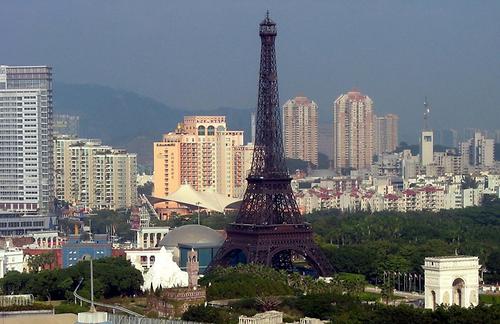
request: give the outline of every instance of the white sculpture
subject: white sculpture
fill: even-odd
[[[188,285],[188,273],[181,270],[177,264],[173,260],[173,255],[171,251],[167,251],[164,247],[162,247],[152,267],[143,275],[144,281],[142,288],[143,291],[160,288],[184,287]]]

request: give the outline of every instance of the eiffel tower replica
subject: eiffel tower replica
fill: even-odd
[[[227,238],[210,265],[210,269],[217,265],[226,266],[241,263],[252,263],[265,265],[280,269],[293,270],[292,259],[297,256],[302,256],[313,269],[321,276],[329,275],[332,271],[332,267],[314,240],[311,226],[303,220],[291,188],[291,178],[287,170],[284,153],[279,102],[275,46],[277,31],[275,22],[269,18],[269,12],[260,24],[261,54],[255,141],[251,170],[247,179],[248,185],[235,222],[226,227]]]

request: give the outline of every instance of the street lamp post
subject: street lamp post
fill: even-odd
[[[96,312],[96,310],[94,304],[94,292],[93,273],[93,257],[91,257],[90,260],[90,285],[91,285],[90,289],[91,301],[90,312]]]

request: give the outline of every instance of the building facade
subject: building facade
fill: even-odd
[[[77,262],[91,258],[94,260],[106,257],[110,257],[112,254],[112,245],[107,234],[94,234],[93,240],[83,240],[81,235],[70,235],[68,242],[61,247],[63,268],[66,268],[75,265]]]
[[[374,142],[373,137],[374,133],[373,126],[373,101],[367,96],[356,90],[352,90],[346,94],[343,94],[336,99],[333,106],[333,168],[338,171],[345,169],[366,169],[370,168],[374,152],[373,145]]]
[[[399,117],[394,114],[388,114],[384,116],[374,116],[374,146],[375,154],[380,155],[384,153],[390,153],[395,151],[399,143],[398,140],[398,129]]]
[[[154,187],[153,196],[158,197],[165,197],[174,192],[184,183],[189,183],[196,191],[216,192],[229,197],[237,197],[243,192],[241,179],[246,178],[248,157],[254,152],[251,144],[243,146],[243,131],[227,131],[225,116],[187,116],[177,127],[175,131],[165,134],[162,142],[155,142],[153,146],[154,162],[154,173],[153,177]]]
[[[10,66],[0,65],[0,180],[0,210],[20,211],[20,212],[46,215],[53,210],[53,199],[54,195],[52,165],[52,152],[53,148],[52,135],[53,120],[52,87],[52,68],[47,66]]]
[[[3,278],[7,272],[12,271],[17,271],[22,273],[24,269],[24,260],[23,251],[14,247],[7,247],[4,249],[0,249],[0,278]]]
[[[55,193],[57,198],[77,205],[81,205],[95,209],[112,209],[129,208],[137,203],[137,154],[130,153],[107,146],[101,144],[99,140],[76,139],[64,136],[55,138],[54,169],[56,177]]]
[[[318,165],[318,107],[315,102],[303,96],[299,96],[289,100],[284,104],[282,116],[283,120],[283,135],[285,155],[287,158],[298,159],[309,162],[316,166]]]
[[[463,160],[470,166],[489,167],[494,166],[494,145],[495,147],[494,139],[489,139],[487,138],[479,132],[475,132],[473,138],[461,143],[460,144],[459,150]]]

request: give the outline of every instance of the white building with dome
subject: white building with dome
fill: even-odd
[[[225,235],[221,232],[212,229],[206,226],[194,224],[190,224],[175,228],[168,232],[158,245],[165,248],[173,253],[173,260],[179,265],[181,269],[186,269],[187,255],[190,250],[194,249],[198,254],[200,266],[200,272],[203,272],[215,256],[218,250],[222,245],[225,239]]]

